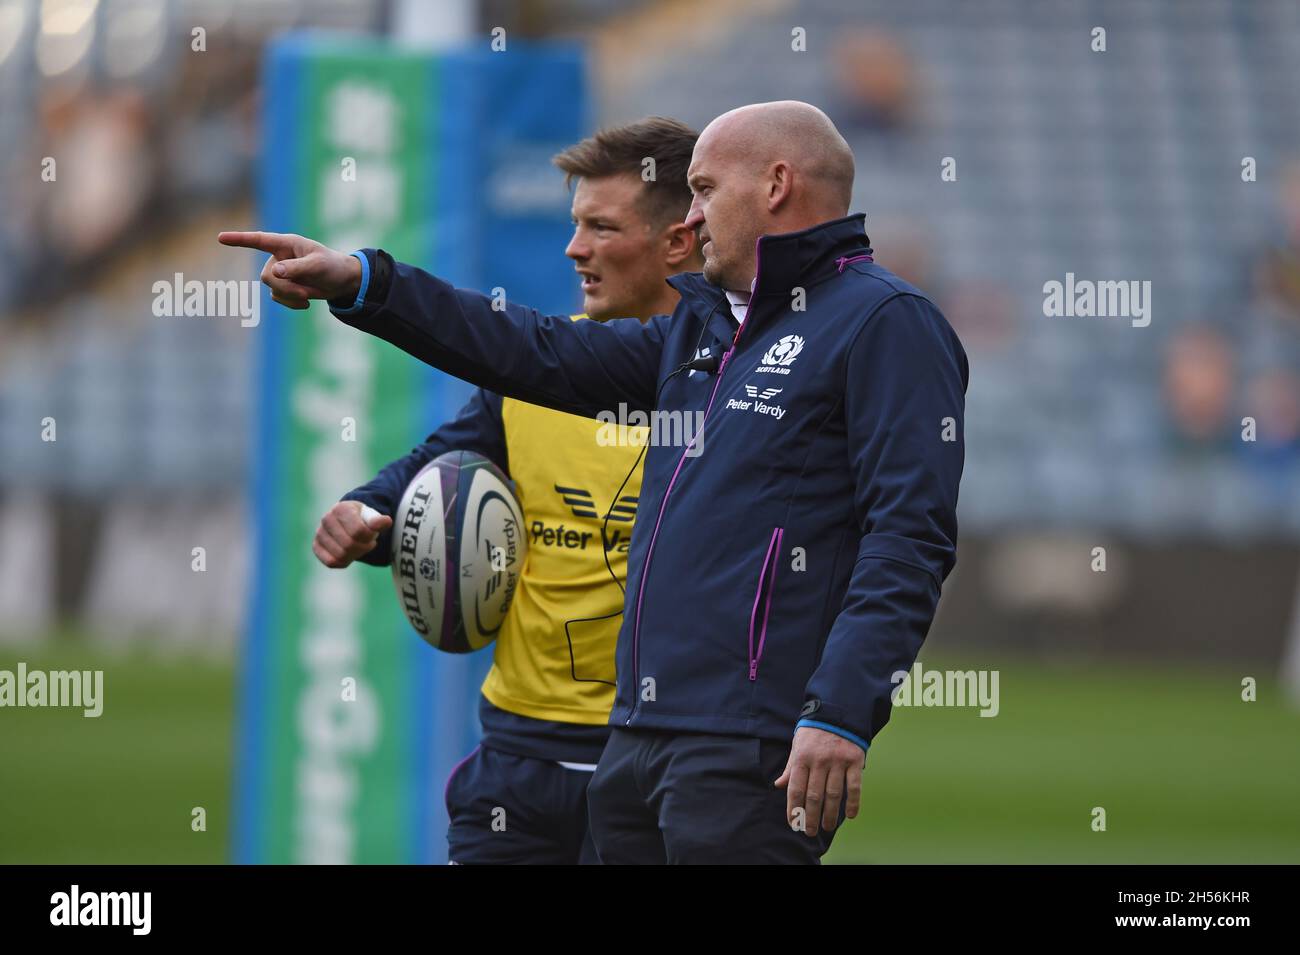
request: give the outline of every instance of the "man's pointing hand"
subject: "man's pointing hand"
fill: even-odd
[[[356,257],[327,247],[316,241],[295,234],[225,231],[218,234],[218,241],[225,245],[254,249],[271,254],[260,275],[261,281],[270,288],[273,300],[290,308],[307,309],[310,299],[354,299],[360,288],[362,273],[361,265]]]

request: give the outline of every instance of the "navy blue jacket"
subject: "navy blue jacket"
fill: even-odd
[[[527,401],[593,417],[623,411],[701,413],[704,423],[692,446],[649,446],[630,555],[624,619],[619,637],[613,725],[758,736],[788,741],[796,725],[819,725],[866,746],[889,719],[895,673],[910,670],[933,619],[942,583],[955,564],[958,489],[964,460],[963,415],[969,363],[954,330],[926,295],[872,261],[860,214],[759,240],[756,287],[743,323],[734,337],[724,293],[693,272],[668,279],[682,297],[672,316],[579,323],[512,303],[498,308],[483,294],[460,289],[376,250],[362,250],[364,285],[356,303],[330,302],[338,318],[468,382]],[[702,351],[723,356],[720,368],[690,372],[683,367]]]

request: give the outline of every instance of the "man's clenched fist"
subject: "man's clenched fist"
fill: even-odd
[[[294,234],[224,231],[218,234],[218,241],[225,245],[255,249],[271,254],[261,273],[261,281],[270,288],[274,301],[293,309],[307,309],[310,299],[355,298],[360,288],[362,273],[361,264],[356,257],[327,247],[316,241]]]
[[[379,534],[393,525],[392,518],[356,501],[343,501],[334,505],[322,518],[313,542],[313,552],[324,565],[331,568],[344,568],[376,546]]]

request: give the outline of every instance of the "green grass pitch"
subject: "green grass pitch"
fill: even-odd
[[[974,709],[900,708],[868,754],[862,814],[839,833],[827,862],[1157,863],[1300,863],[1300,713],[1283,705],[1269,673],[1238,666],[1191,670],[1014,662],[1000,667],[1000,714],[982,719]],[[0,668],[13,670],[21,658],[31,669],[102,668],[105,672],[105,713],[93,720],[74,710],[0,708],[0,863],[212,863],[228,859],[235,673],[228,661],[134,653],[122,655],[80,648],[42,649],[0,649]],[[1240,701],[1241,677],[1259,677],[1259,702]],[[207,810],[207,832],[191,831],[191,810],[198,805]],[[1093,807],[1106,809],[1106,832],[1091,830]],[[961,665],[925,659],[925,669]]]

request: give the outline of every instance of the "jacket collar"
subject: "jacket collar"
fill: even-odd
[[[754,297],[773,295],[788,297],[795,286],[811,286],[825,280],[838,271],[837,259],[855,254],[871,254],[869,240],[864,231],[865,213],[856,213],[795,232],[765,235],[758,240],[757,257],[757,284],[754,290]],[[711,310],[720,300],[728,308],[723,290],[706,281],[701,273],[680,273],[666,279],[687,301]]]

